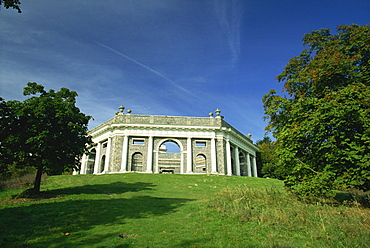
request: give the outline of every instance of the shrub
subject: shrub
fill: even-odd
[[[17,168],[16,165],[11,165],[7,167],[7,169],[6,174],[1,177],[0,178],[1,179],[0,184],[0,190],[7,189],[20,189],[30,187],[33,185],[35,179],[36,169],[33,167],[31,167]],[[42,178],[45,179],[46,175],[45,173]]]

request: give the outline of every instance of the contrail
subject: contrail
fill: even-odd
[[[112,48],[101,43],[96,41],[97,44],[119,55],[129,60],[146,69],[156,74],[170,82],[170,83],[174,83],[173,81],[165,76],[159,72],[141,63],[126,55]]]
[[[115,53],[116,54],[121,56],[127,59],[144,68],[154,73],[163,78],[169,82],[174,86],[182,90],[191,95],[193,95],[193,94],[184,88],[178,85],[172,80],[167,77],[161,73],[143,64],[128,56],[108,46],[97,41],[94,42],[98,44],[98,45],[107,49]]]
[[[221,3],[220,5],[217,1],[215,5],[216,12],[219,18],[219,21],[223,31],[225,32],[229,46],[231,54],[231,62],[232,66],[235,66],[239,59],[240,53],[240,30],[242,14],[242,6],[240,6],[240,2],[236,1],[228,2],[226,1]]]

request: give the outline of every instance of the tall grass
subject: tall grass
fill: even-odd
[[[225,189],[213,196],[208,203],[211,209],[215,209],[224,218],[246,223],[254,223],[258,228],[268,230],[267,235],[274,238],[272,243],[279,244],[278,247],[287,245],[298,244],[300,239],[305,240],[309,239],[317,247],[370,247],[370,213],[369,209],[362,208],[356,202],[352,202],[347,206],[334,206],[327,204],[312,205],[304,203],[291,193],[274,188],[262,189],[253,189],[246,185],[236,188],[229,188]],[[295,240],[293,243],[291,237],[295,236]]]
[[[20,189],[27,188],[33,186],[36,174],[36,168],[32,167],[18,168],[14,165],[10,165],[12,166],[8,166],[5,175],[1,176],[0,179],[0,191],[6,189]],[[44,174],[42,176],[42,181],[44,181],[47,176],[48,175]]]

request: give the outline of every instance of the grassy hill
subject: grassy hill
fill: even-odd
[[[370,214],[368,209],[362,209],[354,204],[350,206],[306,205],[283,190],[283,183],[279,180],[244,177],[194,175],[146,174],[131,173],[127,174],[99,175],[57,176],[49,177],[40,189],[44,192],[37,198],[21,198],[21,190],[6,190],[0,193],[0,247],[148,247],[152,248],[161,247],[370,247]]]

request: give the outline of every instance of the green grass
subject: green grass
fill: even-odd
[[[334,247],[367,247],[370,243],[369,210],[356,207],[345,207],[317,206],[304,204],[285,192],[281,181],[269,179],[241,177],[194,175],[130,174],[101,175],[57,176],[49,177],[40,188],[44,192],[37,198],[13,197],[23,190],[7,190],[0,192],[0,247],[152,247]]]

